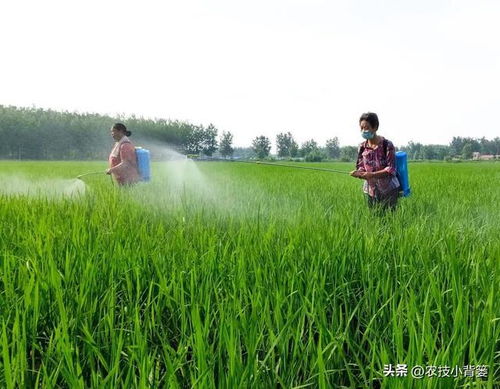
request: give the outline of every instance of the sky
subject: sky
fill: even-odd
[[[500,110],[500,22],[500,2],[491,0],[414,0],[343,1],[311,0],[224,0],[142,1],[88,0],[5,0],[0,3],[0,104],[108,114],[120,114],[188,121],[195,124],[213,124],[220,130],[233,132],[235,146],[249,146],[254,137],[265,134],[274,142],[276,133],[290,131],[299,143],[313,138],[320,144],[337,135],[342,145],[355,145],[361,141],[358,120],[363,111],[377,112],[380,120],[379,133],[399,145],[414,141],[430,144],[448,144],[453,136],[492,137],[500,136],[497,114]]]

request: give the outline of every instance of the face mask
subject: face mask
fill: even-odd
[[[369,131],[364,131],[363,130],[362,135],[363,138],[368,140],[373,139],[373,138],[375,134],[373,132]]]

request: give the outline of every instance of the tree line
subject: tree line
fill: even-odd
[[[160,149],[162,145],[167,145],[177,151],[187,154],[202,154],[211,155],[218,149],[217,130],[212,124],[207,127],[176,120],[154,119],[149,119],[133,116],[128,117],[120,116],[113,117],[105,115],[89,113],[60,112],[48,109],[15,107],[0,105],[0,159],[36,159],[55,160],[78,159],[106,159],[114,142],[109,132],[113,123],[124,122],[133,133],[133,138],[139,143]],[[227,136],[222,135],[221,146],[227,140]]]
[[[211,123],[207,126],[197,125],[182,121],[161,119],[151,119],[133,116],[128,117],[120,116],[114,117],[91,113],[60,112],[38,108],[22,108],[0,105],[0,159],[89,160],[106,159],[113,143],[110,133],[110,126],[116,122],[125,122],[137,143],[152,149],[152,156],[161,156],[165,146],[180,153],[211,157],[257,158],[262,159],[271,157],[271,140],[263,135],[255,137],[248,148],[233,148],[233,136],[231,132],[225,131],[220,134],[217,128]],[[276,157],[281,159],[300,160],[315,162],[326,160],[354,161],[357,156],[357,146],[341,146],[337,137],[330,137],[323,146],[311,139],[299,145],[290,131],[278,133],[275,140]],[[454,158],[470,159],[473,153],[500,155],[500,137],[489,140],[485,138],[454,137],[449,145],[424,145],[413,141],[399,148],[407,152],[410,159],[415,160],[433,159],[442,160]]]
[[[416,142],[410,141],[407,145],[395,148],[398,150],[407,152],[409,160],[441,160],[464,159],[472,159],[474,151],[484,155],[491,155],[500,156],[500,136],[490,140],[484,138],[458,137],[454,137],[449,145],[436,145],[430,144],[426,145]],[[309,140],[303,143],[300,148],[290,132],[277,134],[276,141],[277,157],[291,159],[300,158],[306,161],[317,162],[324,160],[354,161],[357,157],[358,148],[353,146],[340,146],[339,141],[337,137],[333,137],[327,140],[325,145],[321,147],[314,139]],[[271,146],[271,142],[269,138],[263,136],[255,137],[252,143],[252,149],[258,158],[265,158],[269,156]]]
[[[480,138],[464,137],[454,137],[449,145],[426,145],[416,142],[409,142],[408,145],[399,148],[407,152],[409,159],[416,160],[436,160],[463,159],[472,159],[474,151],[484,155],[500,155],[500,137],[489,140],[484,137]]]

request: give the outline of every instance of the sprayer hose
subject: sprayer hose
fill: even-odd
[[[273,166],[292,168],[298,169],[313,170],[320,171],[337,173],[342,174],[351,174],[348,172],[339,170],[322,168],[312,167],[299,166],[295,166],[284,164],[271,163],[263,162],[257,161],[259,162],[243,161],[236,161],[239,162],[244,163],[257,164]]]
[[[82,177],[84,177],[90,175],[104,174],[104,172],[102,171],[94,171],[96,172],[91,172],[82,174],[76,177],[79,179]]]

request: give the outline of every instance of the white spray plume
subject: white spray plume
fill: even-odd
[[[83,181],[76,179],[52,179],[48,178],[44,179],[36,180],[20,175],[0,175],[0,194],[11,196],[21,195],[21,196],[54,198],[59,197],[72,197],[84,194],[86,190],[86,186]]]

